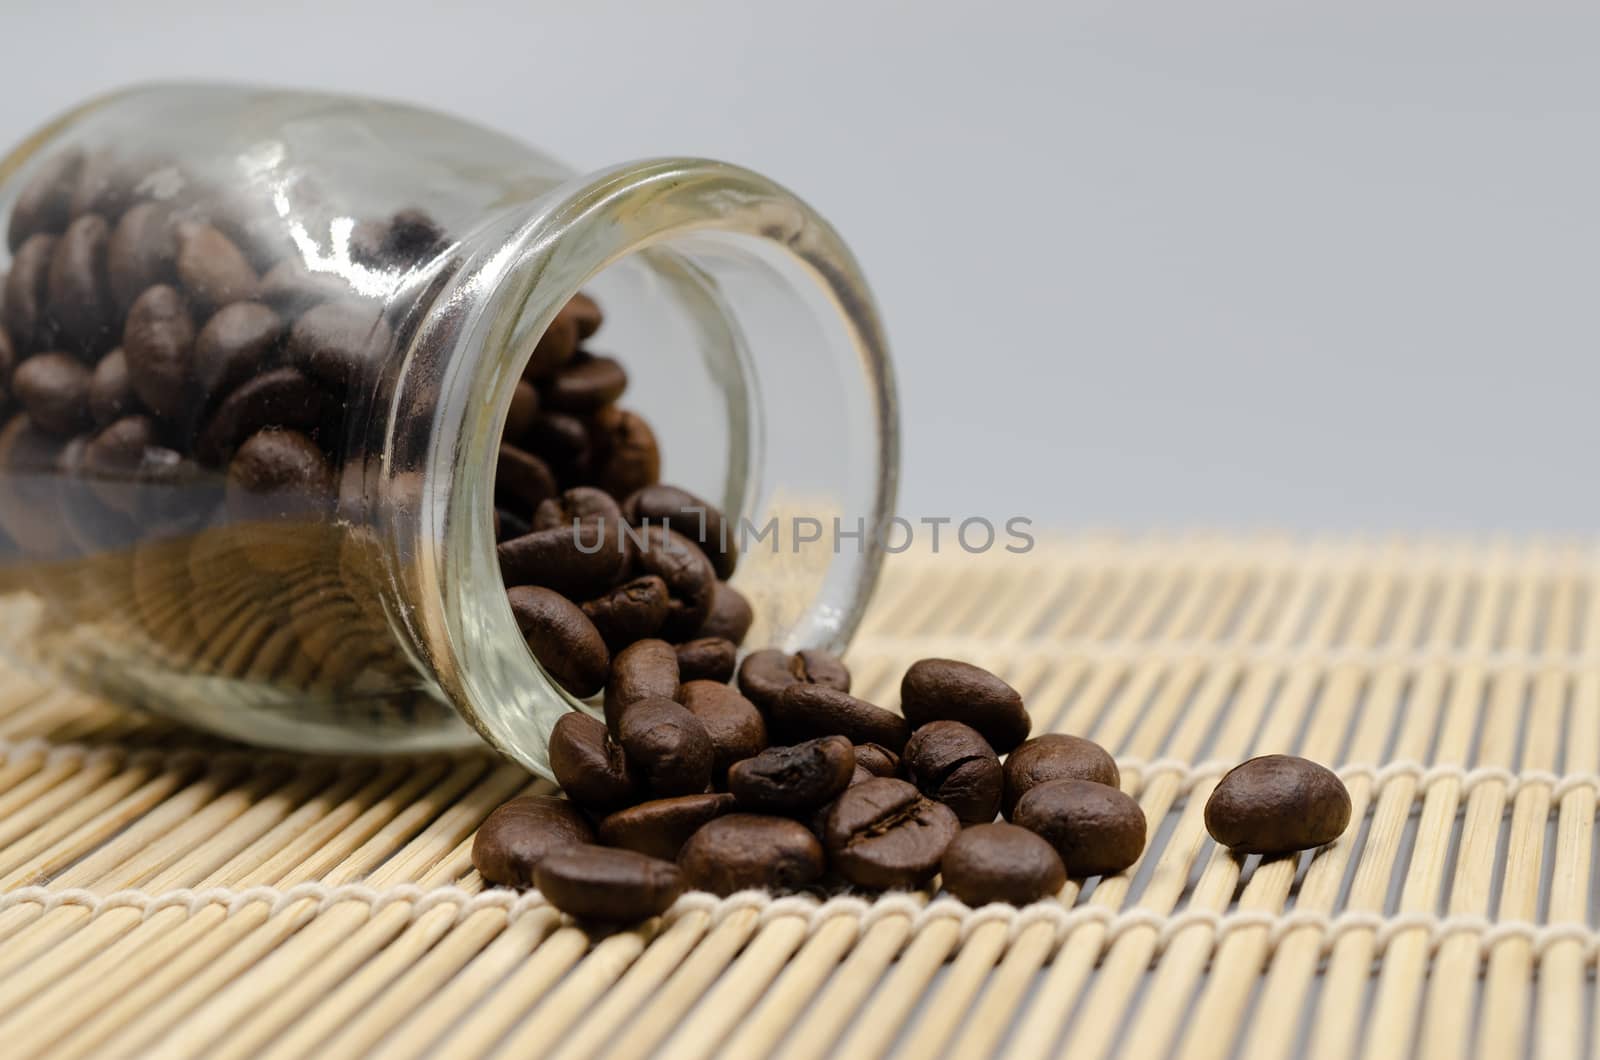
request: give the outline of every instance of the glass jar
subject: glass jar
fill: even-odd
[[[188,84],[140,87],[93,101],[54,121],[0,162],[0,206],[9,252],[0,346],[0,574],[12,654],[111,698],[249,742],[315,751],[376,752],[450,747],[481,738],[546,777],[545,741],[557,717],[578,704],[534,658],[508,602],[497,561],[496,498],[519,471],[496,465],[519,383],[536,352],[574,326],[569,303],[582,289],[604,309],[604,328],[573,357],[593,366],[590,347],[616,353],[632,382],[620,401],[574,411],[585,456],[571,480],[623,492],[653,478],[651,427],[668,480],[718,504],[746,540],[733,582],[756,614],[748,644],[842,649],[860,618],[876,576],[897,476],[897,410],[884,337],[858,265],[830,226],[790,193],[751,171],[703,159],[661,158],[579,175],[515,140],[453,117],[400,104],[279,89]]]

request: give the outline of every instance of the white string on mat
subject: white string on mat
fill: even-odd
[[[1539,786],[1549,788],[1553,799],[1558,800],[1573,790],[1584,788],[1600,793],[1600,773],[1581,772],[1562,774],[1536,769],[1517,772],[1494,766],[1468,767],[1457,764],[1430,764],[1415,760],[1399,760],[1386,763],[1351,763],[1333,769],[1344,780],[1367,779],[1380,788],[1399,776],[1414,780],[1420,793],[1445,780],[1454,780],[1465,794],[1483,783],[1496,782],[1504,786],[1506,797],[1512,797],[1524,787]],[[1236,760],[1213,759],[1196,763],[1170,758],[1147,760],[1118,758],[1119,769],[1124,773],[1137,773],[1146,787],[1157,774],[1177,773],[1179,792],[1188,792],[1201,783],[1217,778],[1240,763]]]

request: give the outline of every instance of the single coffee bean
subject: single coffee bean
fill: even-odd
[[[627,388],[628,377],[621,364],[611,357],[586,355],[580,351],[547,382],[543,394],[544,402],[553,410],[582,415],[594,412],[618,399]]]
[[[558,488],[555,477],[546,464],[536,456],[504,442],[499,448],[495,485],[496,505],[531,514],[539,504],[555,495]],[[566,533],[569,538],[573,535],[569,526]]]
[[[383,249],[389,259],[405,264],[415,264],[439,252],[449,240],[442,226],[425,211],[418,208],[405,208],[397,211],[390,217]]]
[[[952,721],[934,721],[915,730],[905,745],[904,757],[908,778],[926,795],[949,805],[963,824],[979,824],[993,821],[999,809],[1003,790],[1003,772],[998,756],[978,732],[965,724]]]
[[[572,359],[583,336],[580,332],[580,325],[587,314],[584,307],[574,309],[574,303],[582,297],[589,307],[595,304],[580,293],[559,311],[538,341],[523,373],[525,378],[535,382],[549,379]]]
[[[678,692],[680,681],[676,652],[670,644],[658,639],[644,639],[630,645],[618,653],[611,665],[604,702],[607,724],[614,733],[620,733],[620,722],[624,713],[633,703],[644,700],[673,699]]]
[[[742,692],[763,709],[771,709],[779,696],[786,688],[796,684],[809,684],[845,692],[850,689],[850,674],[842,662],[831,654],[817,650],[804,650],[791,656],[777,649],[764,649],[748,655],[738,670],[738,682]]]
[[[713,746],[704,725],[691,713],[671,699],[655,698],[629,703],[618,722],[619,740],[634,772],[643,778],[650,791],[657,796],[692,794],[706,791],[710,784],[714,758]]]
[[[1057,779],[1074,778],[1103,784],[1115,788],[1120,785],[1120,773],[1113,757],[1096,743],[1073,735],[1048,733],[1030,739],[1011,751],[1004,764],[1005,787],[1001,810],[1003,816],[1011,820],[1017,802],[1026,791],[1042,783]]]
[[[143,202],[130,207],[120,218],[108,242],[106,255],[108,283],[117,307],[125,312],[142,292],[154,286],[176,283],[177,276],[178,238],[169,208],[157,202]]]
[[[269,427],[296,430],[315,437],[322,425],[332,420],[337,408],[336,400],[297,369],[285,367],[268,371],[245,382],[226,397],[196,439],[195,454],[204,464],[222,464],[249,436]],[[136,364],[129,346],[130,370]]]
[[[702,793],[650,800],[612,813],[600,822],[598,831],[601,841],[609,846],[624,848],[669,861],[675,860],[684,843],[708,821],[734,811],[736,802],[730,793]]]
[[[193,377],[198,389],[197,400],[205,405],[233,390],[254,375],[273,366],[273,356],[284,329],[283,318],[262,302],[242,301],[225,306],[212,315],[196,337],[193,362]]]
[[[1035,833],[1014,825],[996,822],[980,824],[964,829],[946,848],[941,863],[942,886],[952,895],[973,907],[998,902],[1021,906],[1053,896],[1066,884],[1067,876],[1062,861],[1050,844]]]
[[[46,158],[40,164],[36,174],[20,191],[12,205],[7,235],[7,246],[15,252],[29,238],[39,233],[60,232],[69,220],[72,195],[84,162],[81,152],[71,150]]]
[[[584,612],[596,626],[610,648],[616,652],[637,640],[654,637],[666,619],[669,597],[665,583],[656,576],[648,575],[630,581],[582,604]]]
[[[714,637],[727,640],[737,646],[742,644],[754,620],[753,610],[745,597],[725,582],[720,581],[714,586],[711,610],[698,632],[700,637]]]
[[[91,375],[88,394],[89,411],[96,425],[102,427],[137,410],[139,402],[133,388],[124,351],[119,346],[102,357]]]
[[[290,429],[266,428],[250,436],[238,449],[228,465],[225,502],[231,516],[239,521],[306,518],[322,515],[331,507],[335,490],[335,473],[319,447],[303,433]]]
[[[1311,849],[1333,842],[1343,834],[1350,821],[1352,805],[1349,793],[1339,777],[1322,765],[1297,756],[1272,754],[1250,759],[1226,773],[1217,784],[1205,806],[1205,824],[1215,841],[1239,853],[1276,854]]]
[[[615,499],[603,491],[590,487],[574,487],[540,502],[533,510],[532,528],[536,530],[564,529],[570,532],[580,525],[597,523],[620,529],[623,522],[620,509]]]
[[[807,827],[791,819],[735,812],[712,821],[693,834],[679,853],[678,863],[688,887],[724,896],[748,889],[791,891],[805,887],[822,877],[827,864],[822,846]]]
[[[910,732],[904,718],[866,701],[827,686],[797,683],[786,688],[775,700],[769,712],[769,720],[775,732],[786,738],[798,739],[833,734],[843,735],[855,743],[876,743],[900,753],[906,745]]]
[[[179,418],[186,410],[196,332],[194,323],[182,296],[171,286],[159,285],[147,289],[136,299],[129,310],[124,328],[123,345],[133,389],[143,404],[160,418]]]
[[[218,307],[236,301],[253,298],[260,279],[246,256],[234,242],[217,227],[207,223],[185,222],[178,225],[178,253],[176,265],[179,278],[188,293],[200,306]]]
[[[842,736],[829,736],[783,747],[771,747],[752,757],[736,763],[728,771],[728,786],[743,808],[756,812],[793,815],[805,814],[834,799],[848,786],[855,768],[853,746]]]
[[[612,923],[625,923],[646,919],[666,911],[684,889],[679,871],[672,863],[627,850],[589,845],[562,846],[544,857],[535,868],[536,886],[553,907],[576,918]]]
[[[147,415],[135,414],[119,418],[106,426],[84,446],[79,473],[85,477],[89,488],[105,506],[130,516],[140,515],[140,503],[151,499],[150,482],[158,482],[167,477],[160,469],[182,458],[161,446],[160,432],[156,421]]]
[[[115,345],[117,314],[108,279],[107,256],[110,228],[105,219],[97,214],[86,214],[72,222],[57,241],[47,279],[47,309],[58,328],[61,341],[79,353],[93,357]]]
[[[965,723],[980,732],[997,753],[1007,753],[1027,738],[1032,725],[1020,695],[1009,685],[988,671],[964,662],[937,658],[918,661],[904,675],[901,688],[901,711],[914,728],[935,720],[952,720]]]
[[[592,337],[601,328],[603,321],[603,314],[598,304],[587,294],[580,292],[572,297],[561,312],[570,317],[573,321],[577,337],[580,341]]]
[[[552,729],[547,748],[551,772],[568,797],[582,806],[597,811],[610,811],[633,803],[638,795],[638,785],[631,773],[621,746],[613,740],[604,723],[589,715],[575,711],[562,715]]]
[[[623,574],[626,556],[614,534],[621,532],[616,524],[596,524],[536,531],[497,544],[497,555],[503,580],[508,585],[538,585],[581,600],[603,592]]]
[[[735,669],[737,650],[733,642],[720,638],[700,638],[677,646],[681,682],[702,679],[726,683],[732,679]]]
[[[578,481],[590,476],[592,461],[592,445],[589,430],[582,420],[566,414],[542,410],[534,417],[524,436],[525,447],[547,461],[562,481]]]
[[[368,367],[386,356],[393,343],[393,333],[378,304],[361,301],[341,300],[323,303],[303,313],[291,329],[286,346],[287,357],[314,377],[337,390],[343,391],[364,374]]]
[[[608,651],[597,630],[578,607],[565,597],[549,589],[531,586],[516,586],[507,590],[507,597],[519,628],[530,650],[547,673],[574,697],[585,698],[598,692],[605,682],[610,660]]]
[[[334,273],[310,271],[298,258],[290,257],[271,267],[263,276],[257,288],[256,298],[282,314],[294,316],[321,304],[343,302],[350,298],[351,290],[344,280]]]
[[[633,561],[638,574],[655,574],[666,583],[669,594],[668,614],[662,628],[662,637],[675,641],[694,636],[709,613],[716,580],[715,574],[705,556],[692,542],[673,531],[660,527],[643,528],[635,540],[637,550]]]
[[[900,774],[901,760],[896,753],[883,746],[872,743],[857,744],[854,748],[857,766],[866,770],[873,776],[886,777],[895,777]]]
[[[539,396],[537,390],[524,380],[519,380],[515,386],[507,415],[504,437],[514,443],[520,443],[529,432],[539,413]]]
[[[138,195],[138,184],[152,167],[148,161],[123,159],[108,150],[87,157],[73,188],[69,210],[71,216],[76,218],[93,212],[113,221],[134,203]]]
[[[847,881],[861,887],[876,889],[915,888],[927,882],[938,870],[944,851],[960,830],[960,823],[951,808],[923,796],[913,785],[897,779],[877,778],[848,787],[833,805],[824,824],[823,839],[832,868]]]
[[[1042,783],[1022,795],[1014,811],[1013,822],[1042,836],[1059,854],[1069,876],[1076,878],[1117,874],[1135,863],[1143,852],[1146,836],[1146,820],[1137,802],[1118,789],[1086,780],[1062,779]]]
[[[590,441],[592,452],[594,484],[617,497],[624,497],[659,480],[661,459],[659,445],[651,426],[638,414],[613,405],[601,409],[591,417]]]
[[[698,544],[711,562],[718,578],[724,580],[731,578],[737,565],[738,551],[732,527],[728,526],[722,512],[689,492],[673,486],[654,484],[646,487],[629,496],[623,505],[623,515],[634,525],[656,524],[668,526]]]
[[[735,763],[759,754],[769,746],[764,718],[750,701],[725,684],[710,680],[690,680],[681,683],[676,699],[705,726],[713,747],[713,779],[716,784],[725,784],[729,767]]]
[[[88,404],[91,373],[78,358],[66,352],[55,351],[35,354],[16,367],[11,380],[11,391],[38,429],[47,433],[65,437],[87,430],[93,423]]]
[[[40,233],[27,239],[14,253],[10,271],[6,278],[3,297],[0,301],[0,320],[19,352],[35,352],[48,348],[54,339],[55,326],[48,312],[48,275],[58,240],[55,235]]]
[[[489,815],[479,827],[474,839],[471,855],[473,865],[484,879],[493,884],[521,888],[532,887],[534,867],[554,850],[569,846],[595,843],[595,832],[571,801],[553,796],[521,796],[502,805]]]

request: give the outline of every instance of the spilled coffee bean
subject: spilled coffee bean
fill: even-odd
[[[1143,852],[1146,836],[1146,820],[1137,802],[1118,789],[1084,780],[1060,779],[1038,785],[1021,796],[1014,810],[1012,822],[1040,835],[1057,851],[1069,876],[1076,878],[1116,874],[1132,865]]]
[[[577,918],[612,923],[630,922],[659,914],[669,908],[683,890],[683,880],[675,864],[628,850],[592,845],[572,845],[551,851],[535,867],[535,882],[546,899],[559,910]]]
[[[571,801],[550,796],[522,796],[502,805],[487,817],[475,834],[471,855],[473,865],[487,882],[514,887],[527,887],[533,884],[533,872],[538,863],[552,851],[567,846],[594,843],[596,833]]]
[[[734,811],[737,799],[729,793],[702,793],[650,800],[615,812],[605,817],[598,826],[599,839],[606,845],[628,849],[666,860],[675,860],[684,843],[705,824],[714,819]]]
[[[847,787],[855,769],[854,749],[843,736],[829,736],[788,746],[771,748],[735,764],[728,771],[728,786],[742,808],[761,813],[788,815],[804,814],[834,799]]]
[[[913,785],[896,779],[876,778],[847,788],[833,805],[826,818],[822,837],[833,869],[851,884],[876,889],[915,888],[927,882],[937,871],[945,849],[960,831],[960,823],[952,809],[921,794]]]
[[[906,743],[903,758],[908,779],[926,795],[951,807],[963,824],[978,824],[993,821],[1000,807],[1003,789],[1003,772],[998,756],[977,731],[958,721],[936,721],[917,729]]]
[[[1321,765],[1297,756],[1274,754],[1255,757],[1230,770],[1218,782],[1205,806],[1206,828],[1217,842],[1238,852],[1271,855],[1314,848],[1335,841],[1348,826],[1353,808],[1349,793],[1337,775]]]
[[[1021,906],[1053,896],[1066,884],[1067,874],[1061,859],[1049,843],[1037,834],[1015,825],[997,822],[976,825],[963,830],[946,848],[941,863],[942,884],[951,894],[972,906],[1001,902]]]
[[[967,663],[944,659],[925,659],[912,665],[903,678],[901,688],[901,710],[913,728],[938,720],[951,720],[967,724],[980,733],[997,753],[1008,753],[1026,739],[1031,728],[1031,720],[1018,693],[1006,683],[987,671]]]
[[[803,824],[786,818],[737,813],[716,818],[692,835],[680,852],[677,861],[686,883],[693,888],[725,896],[745,889],[792,890],[807,886],[821,877],[827,864],[821,843]]]
[[[1004,764],[1004,794],[1001,811],[1008,820],[1012,817],[1017,801],[1030,789],[1048,781],[1060,779],[1082,779],[1116,788],[1120,785],[1120,773],[1113,757],[1097,744],[1080,737],[1050,732],[1028,740],[1009,753]]]

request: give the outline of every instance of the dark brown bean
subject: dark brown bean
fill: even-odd
[[[122,215],[137,199],[140,180],[152,168],[148,160],[124,159],[108,150],[87,157],[73,188],[69,210],[74,218],[90,213],[98,213],[112,222]]]
[[[824,823],[823,840],[832,868],[848,882],[871,889],[914,888],[927,882],[938,870],[944,851],[960,830],[960,823],[949,807],[923,796],[913,785],[897,779],[877,778],[848,787],[833,805]]]
[[[557,313],[538,341],[523,372],[524,377],[532,381],[547,380],[572,359],[581,340],[580,324],[587,315],[582,307],[575,309],[573,304],[583,295],[578,295]],[[589,306],[594,304],[585,298]]]
[[[77,357],[65,351],[36,353],[17,366],[11,379],[11,390],[16,400],[30,416],[38,430],[64,437],[86,430],[93,424],[88,403],[91,373]]]
[[[612,663],[606,686],[604,705],[607,724],[614,733],[620,733],[620,721],[625,711],[635,702],[654,699],[673,699],[677,694],[680,682],[676,652],[668,642],[651,638],[635,642],[618,653]]]
[[[914,728],[935,720],[952,720],[965,723],[980,732],[997,753],[1006,754],[1027,738],[1032,723],[1020,696],[1013,688],[991,673],[973,665],[952,660],[933,658],[915,662],[903,677],[901,688],[901,711]]]
[[[47,310],[48,298],[48,274],[58,240],[55,235],[40,233],[29,238],[15,251],[0,303],[0,320],[19,353],[37,352],[50,346],[54,338],[54,327]]]
[[[543,391],[543,401],[552,410],[580,415],[593,413],[617,400],[627,388],[628,377],[621,364],[611,357],[586,355],[579,352],[550,378]]]
[[[592,461],[592,444],[588,427],[579,418],[542,409],[535,417],[526,432],[523,440],[526,447],[548,462],[562,481],[580,481],[590,476]]]
[[[558,487],[555,477],[547,465],[539,457],[504,442],[499,448],[495,485],[495,500],[497,505],[530,514],[543,502],[556,494]],[[567,538],[572,538],[572,527],[565,528]]]
[[[382,360],[393,344],[393,334],[378,305],[362,301],[342,300],[323,303],[303,313],[292,327],[286,345],[287,356],[318,380],[341,391],[363,376],[369,366]]]
[[[865,743],[854,746],[857,766],[865,769],[874,776],[887,777],[895,777],[900,774],[901,760],[896,753],[883,746],[873,743]]]
[[[179,418],[186,410],[196,332],[194,323],[182,296],[171,286],[159,285],[147,289],[134,301],[128,313],[123,333],[123,347],[133,388],[143,404],[160,418]]]
[[[735,812],[715,819],[693,834],[678,855],[678,863],[688,887],[724,896],[748,889],[790,891],[802,888],[818,880],[826,869],[825,852],[816,837],[804,825],[790,819]]]
[[[764,649],[748,655],[738,670],[738,682],[742,692],[763,709],[772,709],[779,695],[787,688],[796,684],[808,684],[848,692],[850,685],[850,672],[836,656],[817,650],[804,650],[791,656],[777,649]]]
[[[141,293],[154,286],[175,284],[177,277],[178,238],[169,209],[161,203],[145,202],[134,205],[123,214],[112,233],[107,246],[107,279],[117,306],[125,311]]]
[[[926,795],[949,805],[963,824],[979,824],[993,821],[999,809],[1003,790],[1003,774],[999,758],[979,733],[968,725],[952,721],[935,721],[915,730],[905,746],[903,759],[909,780]]]
[[[660,629],[666,617],[669,598],[665,583],[656,576],[648,575],[627,582],[594,599],[584,602],[581,606],[613,651],[618,651],[637,640],[653,637]]]
[[[603,491],[590,487],[575,487],[541,501],[533,510],[532,528],[536,530],[564,529],[570,532],[581,525],[597,523],[619,528],[623,520],[616,500]]]
[[[519,628],[530,650],[547,673],[574,697],[585,698],[598,692],[605,682],[610,660],[608,651],[597,630],[578,607],[561,594],[541,587],[516,586],[507,590],[507,597]]]
[[[595,413],[591,420],[590,440],[595,484],[616,497],[624,497],[659,480],[661,460],[659,445],[651,426],[638,413],[608,405]]]
[[[149,514],[140,510],[157,501],[159,495],[149,484],[172,479],[182,458],[176,453],[162,446],[159,428],[155,420],[145,415],[135,414],[120,418],[103,428],[85,445],[79,472],[86,478],[88,487],[105,506],[130,516]]]
[[[335,486],[334,471],[319,447],[303,433],[290,429],[268,428],[254,433],[240,445],[228,466],[226,480],[226,504],[230,515],[239,520],[265,520],[301,518],[323,514],[331,507]]]
[[[521,796],[502,805],[487,817],[477,830],[471,852],[472,864],[488,883],[520,888],[532,887],[535,867],[550,853],[563,847],[595,843],[595,832],[570,800],[549,796]]]
[[[642,778],[650,791],[658,797],[706,792],[711,780],[714,754],[710,738],[703,724],[681,705],[670,699],[657,698],[637,701],[628,705],[618,723],[619,739],[633,772]]]
[[[783,747],[771,747],[752,757],[735,763],[728,771],[728,786],[743,808],[756,812],[791,815],[806,814],[834,799],[848,786],[855,769],[853,746],[842,736],[829,736]]]
[[[1120,873],[1136,862],[1144,850],[1147,822],[1137,802],[1118,789],[1086,780],[1062,779],[1039,784],[1021,797],[1013,814],[1013,822],[1042,836],[1059,854],[1069,876],[1077,878]]]
[[[297,369],[285,367],[268,371],[245,382],[223,400],[196,440],[195,454],[203,463],[218,464],[230,458],[232,453],[247,438],[259,431],[271,427],[290,429],[313,435],[332,418],[337,408],[336,400]],[[130,349],[130,370],[135,363]]]
[[[753,610],[745,597],[725,582],[719,581],[714,587],[710,612],[697,634],[702,637],[715,637],[728,640],[737,647],[742,644],[754,620]]]
[[[733,812],[736,804],[733,796],[726,793],[702,793],[650,800],[612,813],[600,822],[598,831],[601,841],[610,846],[623,848],[666,860],[675,860],[684,843],[705,824],[714,818]]]
[[[574,845],[552,851],[535,867],[535,880],[539,890],[554,907],[576,918],[611,923],[625,923],[646,919],[666,911],[683,890],[681,875],[674,864],[627,850],[588,845]]]
[[[580,291],[572,297],[561,312],[573,319],[576,335],[580,341],[590,338],[599,330],[603,323],[603,315],[600,307],[593,298]]]
[[[876,743],[900,753],[911,735],[904,718],[882,708],[830,687],[799,683],[787,687],[774,702],[768,714],[771,727],[786,740],[836,734],[844,735],[854,743]]]
[[[70,150],[42,159],[35,176],[23,186],[12,205],[6,244],[14,252],[35,234],[60,232],[69,220],[72,196],[84,162],[82,152]]]
[[[973,908],[997,901],[1021,906],[1053,896],[1066,884],[1067,876],[1061,860],[1049,843],[1035,833],[1014,825],[996,822],[976,825],[963,830],[946,848],[941,863],[941,881],[944,889]]]
[[[503,580],[509,585],[538,585],[581,600],[604,591],[623,573],[626,557],[616,539],[611,536],[616,524],[602,525],[597,523],[586,526],[538,530],[497,544],[497,555]]]
[[[1229,771],[1218,782],[1205,806],[1205,824],[1215,841],[1239,853],[1278,854],[1315,848],[1337,840],[1349,825],[1353,802],[1338,775],[1317,763],[1297,756],[1273,754],[1252,758]]]
[[[680,684],[677,698],[705,727],[713,745],[713,779],[716,784],[725,784],[729,767],[735,763],[759,754],[769,745],[765,722],[760,713],[750,701],[725,684],[707,680],[691,680]]]
[[[281,313],[293,316],[320,304],[344,302],[351,298],[351,288],[335,273],[310,271],[298,258],[288,258],[273,266],[263,277],[257,289],[256,298]]]
[[[723,683],[730,681],[734,674],[737,655],[736,646],[730,641],[719,638],[700,638],[677,645],[681,681],[700,680],[711,680]]]
[[[507,414],[504,437],[516,444],[520,444],[531,429],[533,424],[539,413],[539,396],[537,390],[524,380],[519,380],[514,388],[513,395]]]
[[[634,525],[654,524],[668,526],[698,544],[711,562],[718,578],[724,580],[731,578],[737,565],[738,550],[733,527],[728,524],[721,511],[693,494],[674,486],[654,484],[635,492],[623,503],[623,515]]]
[[[105,219],[97,214],[86,214],[72,222],[58,240],[53,253],[47,280],[47,301],[48,311],[58,330],[60,341],[80,354],[93,358],[115,345],[119,336],[116,330],[117,314],[107,275],[107,247],[111,230]]]
[[[1120,773],[1113,757],[1095,742],[1072,735],[1049,732],[1028,740],[1008,754],[1004,767],[1005,789],[1001,810],[1007,820],[1012,817],[1016,803],[1026,791],[1039,784],[1058,779],[1073,778],[1104,784],[1114,788],[1120,786]]]
[[[635,540],[634,564],[638,573],[659,575],[666,584],[669,594],[668,614],[661,631],[663,638],[676,641],[694,636],[709,613],[716,580],[715,574],[705,556],[692,542],[673,531],[660,527],[646,527]]]
[[[599,811],[611,811],[634,802],[638,794],[638,785],[631,773],[621,746],[613,740],[604,723],[587,714],[575,711],[562,716],[552,728],[547,749],[552,774],[570,799],[587,808]]]
[[[262,302],[242,301],[225,306],[212,315],[196,337],[193,362],[193,376],[198,389],[197,400],[204,406],[232,391],[252,376],[274,366],[274,355],[284,329],[283,318]]]
[[[4,328],[0,326],[0,393],[9,388],[14,370],[17,363],[17,353],[15,345]]]
[[[102,427],[137,410],[139,402],[133,389],[124,351],[120,346],[103,356],[91,375],[88,396],[89,409],[95,424]]]
[[[260,280],[249,260],[236,244],[217,227],[207,223],[183,222],[177,227],[178,249],[176,265],[178,276],[186,291],[199,306],[216,307],[254,297]]]

